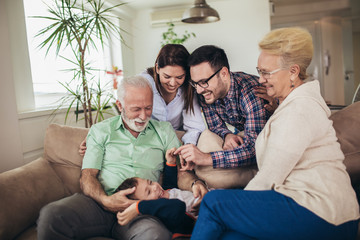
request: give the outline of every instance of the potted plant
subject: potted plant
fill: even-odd
[[[79,118],[79,114],[83,114],[86,128],[90,127],[95,123],[104,119],[104,110],[112,98],[112,91],[105,90],[100,84],[100,80],[95,77],[94,72],[100,70],[92,66],[85,56],[91,51],[98,51],[103,49],[106,40],[113,36],[117,36],[123,42],[122,34],[123,30],[113,23],[121,19],[112,13],[114,9],[124,4],[124,2],[113,6],[107,7],[104,0],[53,0],[53,6],[47,5],[50,16],[35,16],[35,18],[40,18],[49,20],[52,23],[39,31],[36,37],[46,37],[39,46],[41,48],[47,47],[47,52],[51,49],[56,50],[56,55],[61,57],[72,63],[75,67],[66,70],[73,72],[73,78],[60,83],[66,88],[68,94],[62,98],[58,107],[55,111],[66,104],[68,104],[65,120],[65,123],[72,108],[75,107],[76,122]],[[73,59],[63,57],[59,54],[63,48],[70,48],[73,54]],[[98,39],[101,46],[96,46],[95,40]],[[74,82],[76,87],[71,87]],[[91,113],[95,111],[95,116]]]
[[[168,28],[168,30],[167,31],[162,33],[162,38],[161,45],[162,47],[167,44],[182,44],[186,41],[191,37],[196,37],[195,33],[191,32],[190,34],[187,30],[180,38],[178,35],[174,30],[175,25],[171,22],[167,22]]]

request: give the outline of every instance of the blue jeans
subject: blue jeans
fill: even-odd
[[[172,235],[160,221],[153,217],[145,215],[137,217],[131,222],[124,226],[120,226],[117,222],[116,214],[106,211],[92,199],[82,194],[75,194],[71,196],[49,204],[41,209],[39,218],[37,224],[38,240],[47,240],[54,239],[59,240],[82,239],[87,239],[93,237],[107,237],[117,239],[153,239],[170,240]]]
[[[234,190],[216,190],[208,193],[204,198],[201,204],[199,216],[194,229],[191,240],[204,239],[208,240],[215,239],[266,239],[287,240],[291,239],[308,240],[312,239],[316,240],[325,239],[329,240],[336,239],[343,240],[356,238],[358,224],[358,220],[349,222],[336,226],[327,222],[310,211],[298,204],[292,199],[274,191],[256,191]]]

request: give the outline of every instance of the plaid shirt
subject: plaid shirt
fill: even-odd
[[[231,72],[231,83],[230,88],[225,98],[216,100],[213,104],[206,104],[203,96],[199,95],[199,100],[202,107],[209,130],[215,133],[224,139],[225,135],[232,132],[227,128],[226,123],[227,123],[235,127],[240,131],[244,131],[244,143],[241,145],[231,150],[212,152],[211,153],[214,168],[230,168],[249,165],[256,164],[255,145],[255,141],[258,135],[264,127],[267,120],[270,116],[269,112],[264,108],[265,100],[261,99],[255,95],[253,88],[259,86],[258,77],[241,72]]]

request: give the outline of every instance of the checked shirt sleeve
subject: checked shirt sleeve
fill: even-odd
[[[229,168],[245,166],[256,164],[255,143],[257,137],[265,125],[269,114],[267,112],[264,107],[264,102],[260,98],[256,97],[252,90],[247,92],[248,93],[242,95],[240,99],[240,103],[242,110],[246,116],[246,121],[244,127],[244,143],[236,148],[231,150],[223,151],[212,152],[211,154],[214,168]]]
[[[224,138],[226,134],[231,133],[231,132],[227,127],[225,123],[216,112],[216,111],[213,110],[213,107],[205,103],[204,100],[200,99],[200,103],[208,126],[208,129],[223,138]]]

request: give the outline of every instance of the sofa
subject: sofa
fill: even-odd
[[[80,191],[79,181],[82,158],[78,153],[78,147],[80,143],[87,135],[88,129],[51,124],[47,129],[44,144],[44,152],[43,156],[32,162],[20,167],[0,174],[0,206],[2,206],[0,213],[0,239],[4,240],[9,239],[23,240],[27,239],[36,240],[36,222],[41,208],[48,203],[65,197]],[[359,189],[360,185],[360,102],[358,102],[332,114],[331,118],[343,151],[345,155],[345,163],[355,189]],[[105,238],[92,238],[95,239],[107,239]],[[360,233],[357,238],[360,239]]]

